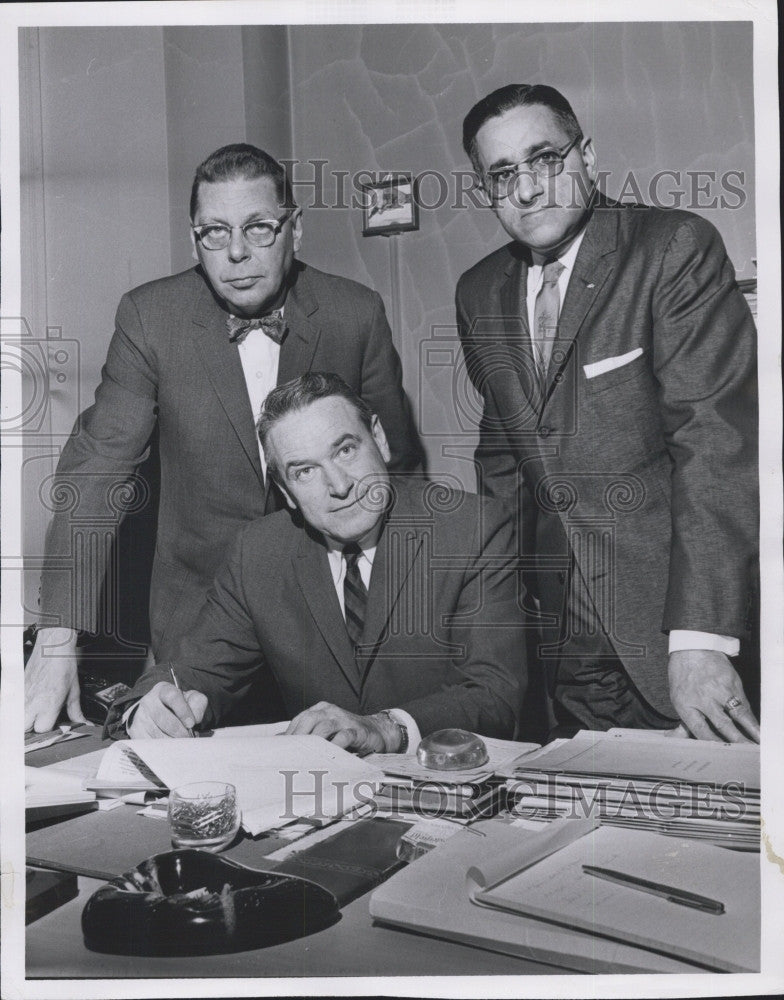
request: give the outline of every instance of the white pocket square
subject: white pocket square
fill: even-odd
[[[643,348],[638,348],[619,356],[607,358],[600,361],[589,364],[583,366],[584,372],[587,379],[592,379],[596,377],[628,364],[643,354]]]

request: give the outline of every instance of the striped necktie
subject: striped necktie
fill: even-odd
[[[560,298],[558,286],[558,280],[566,266],[556,259],[544,265],[542,286],[536,298],[534,310],[534,328],[532,332],[532,338],[540,379],[545,381],[553,346],[557,333],[560,305]]]
[[[355,646],[360,643],[364,626],[365,612],[367,601],[367,591],[359,570],[358,561],[362,554],[360,546],[356,543],[352,543],[343,548],[343,554],[346,564],[346,574],[344,580],[344,601],[346,629],[352,642]]]

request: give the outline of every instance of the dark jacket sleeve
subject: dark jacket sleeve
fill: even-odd
[[[382,299],[377,293],[372,292],[372,313],[370,318],[362,363],[362,397],[379,417],[387,437],[391,452],[390,472],[418,471],[423,466],[423,451],[402,382],[402,372],[400,358],[394,346]]]
[[[756,554],[759,522],[757,449],[756,334],[750,311],[736,284],[734,271],[715,228],[693,215],[676,229],[663,257],[653,320],[654,369],[659,385],[660,411],[666,445],[672,462],[671,491],[672,541],[663,628],[697,630],[735,636],[744,635],[749,577]]]
[[[146,457],[149,442],[156,422],[157,376],[155,356],[146,341],[138,311],[130,295],[125,295],[118,306],[115,329],[93,405],[81,414],[63,450],[47,499],[54,514],[47,533],[41,595],[41,622],[94,632],[97,628],[99,594],[119,523],[127,512],[141,509],[149,499],[148,485],[133,473]]]
[[[172,660],[156,664],[144,671],[130,693],[114,702],[107,722],[106,733],[114,738],[123,738],[126,734],[118,722],[128,707],[139,700],[161,681],[171,683],[171,665],[182,689],[201,691],[208,698],[208,707],[200,728],[211,728],[222,724],[233,708],[247,696],[254,678],[264,661],[255,628],[247,609],[248,604],[243,585],[243,529],[237,536],[229,556],[218,572],[201,611],[197,626],[182,639]]]

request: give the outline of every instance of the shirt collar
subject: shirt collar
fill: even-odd
[[[565,270],[570,273],[573,268],[576,257],[585,234],[585,227],[582,229],[567,248],[556,259],[563,265]],[[532,251],[532,268],[542,268],[545,261],[544,257]]]

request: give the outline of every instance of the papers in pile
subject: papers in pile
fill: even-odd
[[[547,821],[558,817],[598,819],[602,824],[659,832],[663,834],[707,841],[719,846],[758,851],[760,835],[760,779],[759,746],[752,744],[726,744],[626,731],[604,733],[580,731],[572,740],[557,740],[537,752],[529,754],[504,769],[511,808],[515,814],[529,819]]]
[[[462,770],[441,770],[429,769],[419,764],[415,754],[373,754],[366,758],[384,772],[382,786],[376,798],[376,808],[383,813],[423,816],[454,817],[467,821],[477,817],[492,814],[505,804],[504,781],[496,772],[509,766],[523,754],[538,748],[538,744],[526,744],[486,737],[482,737],[488,752],[488,761],[479,767]]]
[[[317,736],[270,736],[244,735],[237,729],[231,733],[231,738],[183,739],[134,739],[115,743],[106,751],[93,782],[88,782],[88,787],[121,790],[125,787],[170,789],[197,781],[212,780],[229,782],[235,786],[242,815],[242,826],[252,836],[304,819],[319,825],[330,822],[372,799],[383,775],[379,768]]]

